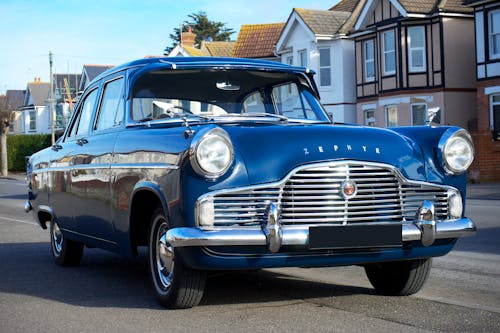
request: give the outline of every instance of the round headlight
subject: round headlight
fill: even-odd
[[[219,128],[215,128],[203,134],[202,134],[200,138],[193,141],[191,152],[191,160],[194,170],[201,175],[208,178],[216,178],[224,174],[232,164],[234,155],[232,142],[226,132]]]
[[[454,129],[448,129],[443,135],[440,141],[439,148],[440,146],[442,164],[445,170],[448,174],[460,174],[466,171],[474,160],[474,149],[471,137],[467,131],[462,129],[458,130]]]

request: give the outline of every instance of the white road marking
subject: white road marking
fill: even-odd
[[[27,224],[36,225],[36,226],[38,225],[37,223],[24,220],[14,219],[2,216],[0,216],[0,220],[4,220],[12,222]]]

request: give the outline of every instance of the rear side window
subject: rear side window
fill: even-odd
[[[104,88],[104,92],[97,122],[96,130],[102,130],[114,127],[121,125],[123,118],[124,111],[123,109],[124,105],[123,100],[124,78],[120,78],[107,83]]]
[[[96,89],[90,93],[86,96],[77,118],[74,123],[71,132],[71,137],[79,136],[83,135],[87,135],[91,127],[91,122],[92,114],[94,107],[96,103],[97,93],[97,89]]]

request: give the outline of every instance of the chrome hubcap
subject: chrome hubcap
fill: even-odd
[[[173,277],[174,257],[174,248],[168,244],[166,239],[166,235],[168,228],[167,224],[163,223],[158,229],[156,236],[156,268],[158,273],[159,279],[162,285],[165,289],[169,288],[172,282]]]
[[[52,233],[54,248],[57,253],[60,253],[62,250],[63,240],[63,236],[61,231],[57,223],[54,222],[53,227],[53,233]]]

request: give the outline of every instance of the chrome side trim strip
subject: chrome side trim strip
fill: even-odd
[[[180,169],[178,165],[169,164],[161,163],[136,163],[132,164],[124,163],[118,164],[96,164],[80,165],[76,165],[60,167],[52,167],[37,169],[32,171],[32,174],[37,174],[45,172],[57,172],[78,170],[117,169],[158,169],[175,170]]]
[[[267,242],[266,236],[260,227],[220,227],[208,229],[182,227],[170,229],[167,233],[167,240],[169,244],[175,247],[200,246],[240,246],[249,245],[266,246]],[[476,228],[472,220],[465,218],[446,221],[436,223],[436,228],[435,239],[447,239],[475,235]],[[282,226],[282,245],[296,245],[307,246],[309,241],[309,227],[315,225],[302,225],[298,226]],[[422,233],[420,229],[416,224],[410,223],[402,223],[402,242],[422,240]]]

